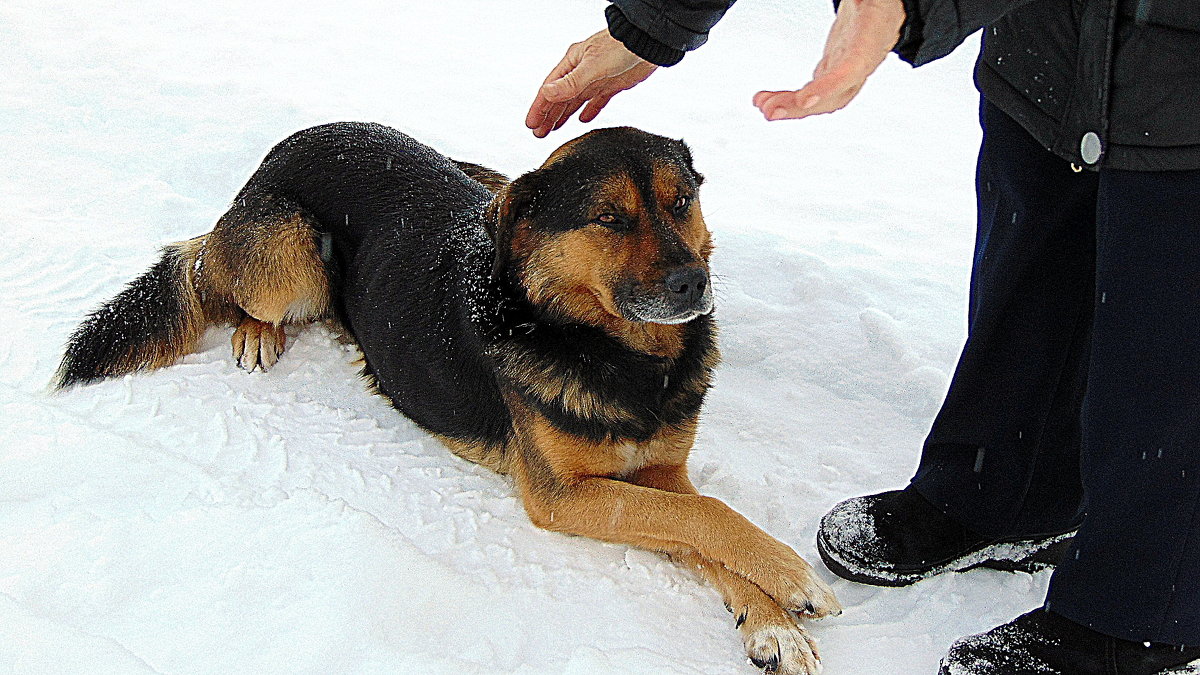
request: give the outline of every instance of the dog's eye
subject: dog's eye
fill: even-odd
[[[626,221],[615,214],[607,213],[603,213],[595,218],[593,222],[609,228],[618,230],[627,229],[628,225]]]
[[[685,213],[690,205],[691,201],[690,197],[686,196],[679,196],[673,204],[672,210],[675,215],[679,216]]]

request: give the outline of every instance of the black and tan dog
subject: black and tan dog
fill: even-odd
[[[247,370],[274,364],[284,345],[283,325],[336,317],[357,342],[380,394],[458,455],[513,477],[530,518],[538,527],[661,551],[707,577],[723,593],[754,663],[782,673],[813,673],[820,665],[814,648],[793,614],[819,617],[840,611],[835,597],[800,556],[716,499],[698,495],[687,475],[686,462],[717,359],[707,259],[712,247],[696,196],[701,180],[684,143],[627,128],[597,130],[561,146],[540,168],[511,181],[477,165],[454,162],[393,129],[373,124],[337,123],[300,131],[273,149],[210,233],[167,248],[157,264],[84,322],[71,338],[57,378],[61,386],[167,365],[192,350],[208,325],[234,324],[234,355]]]

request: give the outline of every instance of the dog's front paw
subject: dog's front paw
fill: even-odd
[[[812,568],[805,563],[808,568],[807,578],[800,582],[799,587],[791,596],[786,604],[788,608],[797,613],[808,618],[820,619],[830,616],[839,616],[842,612],[842,607],[836,596],[830,587],[816,575]]]
[[[809,618],[819,618],[840,615],[842,608],[834,593],[809,564],[789,547],[773,539],[769,539],[753,557],[751,562],[738,571],[758,586],[784,609]]]
[[[231,339],[233,355],[241,368],[250,372],[256,369],[265,371],[274,365],[284,350],[286,341],[286,335],[282,326],[267,323],[248,317],[235,330]]]
[[[766,672],[781,675],[814,675],[821,672],[821,662],[815,645],[806,632],[778,607],[763,606],[743,608],[737,618],[747,654],[751,661]]]

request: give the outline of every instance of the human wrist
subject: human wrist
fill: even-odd
[[[681,61],[685,52],[665,45],[658,41],[629,21],[616,5],[610,5],[604,10],[609,29],[609,34],[624,45],[630,52],[642,59],[656,65],[663,66],[671,66]]]

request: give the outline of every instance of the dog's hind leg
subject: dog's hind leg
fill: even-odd
[[[283,325],[309,322],[327,315],[330,301],[329,283],[319,244],[321,236],[315,220],[292,201],[266,193],[245,190],[219,221],[207,240],[202,272],[207,286],[237,307],[240,317],[232,337],[233,354],[240,367],[250,371],[272,367],[284,349],[286,341]]]
[[[168,365],[195,349],[207,326],[233,323],[238,326],[234,337],[235,355],[244,368],[267,367],[273,364],[284,344],[282,325],[286,322],[305,322],[325,316],[330,302],[329,284],[317,243],[315,221],[292,202],[247,188],[209,234],[165,247],[162,258],[115,297],[87,317],[69,339],[54,382],[60,388]]]

